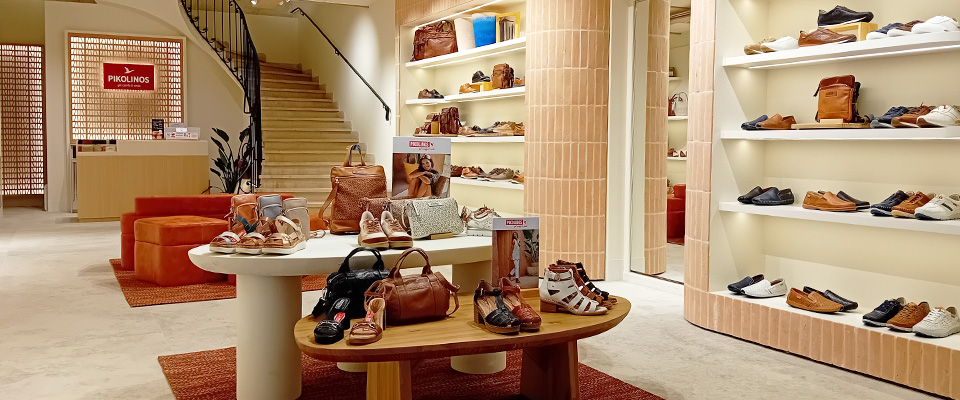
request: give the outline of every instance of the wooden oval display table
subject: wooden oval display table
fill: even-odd
[[[382,339],[376,343],[359,346],[349,346],[344,339],[332,345],[320,345],[315,342],[313,332],[318,320],[309,315],[297,322],[294,332],[297,344],[303,352],[317,359],[329,361],[368,362],[366,398],[370,400],[411,400],[411,368],[423,359],[487,353],[523,349],[523,360],[520,381],[521,394],[532,400],[552,400],[579,399],[577,340],[603,333],[619,324],[631,310],[631,304],[626,299],[618,298],[618,304],[604,316],[578,316],[562,313],[541,313],[542,325],[538,332],[503,335],[491,333],[472,320],[473,307],[472,299],[461,295],[461,308],[452,316],[443,320],[412,325],[390,326],[388,321]],[[526,298],[530,305],[539,311],[539,298]]]
[[[205,244],[189,251],[190,260],[203,270],[237,275],[237,399],[267,399],[286,400],[298,398],[301,393],[301,353],[289,332],[302,316],[301,276],[327,274],[337,271],[345,256],[358,245],[356,235],[328,235],[324,237],[310,239],[305,249],[292,255],[253,255],[212,253]],[[492,241],[490,237],[457,236],[449,239],[433,240],[418,240],[414,244],[428,252],[432,266],[453,265],[452,283],[462,285],[461,291],[471,293],[481,279],[489,280],[491,275]],[[402,251],[389,249],[381,254],[387,268],[392,268]],[[362,262],[369,266],[375,258],[369,253],[363,252],[351,258],[354,264]],[[404,268],[423,267],[423,261],[418,257],[408,257],[403,264]]]

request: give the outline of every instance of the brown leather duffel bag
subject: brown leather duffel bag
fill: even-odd
[[[348,146],[346,158],[342,166],[332,167],[331,172],[331,191],[320,210],[321,228],[328,229],[332,233],[344,233],[359,232],[360,228],[359,224],[363,211],[361,207],[361,199],[387,198],[386,178],[383,166],[377,165],[366,165],[359,145]],[[357,166],[352,164],[353,149],[360,155],[360,162]]]
[[[374,283],[366,292],[366,301],[379,297],[384,299],[386,304],[386,320],[392,325],[397,325],[443,319],[453,314],[459,307],[459,302],[457,294],[459,287],[451,284],[439,273],[433,272],[427,255],[421,248],[411,248],[402,253],[387,278]],[[404,259],[412,253],[419,253],[424,259],[426,263],[420,275],[401,276],[399,271]],[[455,308],[449,312],[451,296],[454,300]]]
[[[493,71],[491,79],[491,84],[494,89],[506,89],[514,87],[515,80],[514,69],[507,64],[505,63],[495,65]]]
[[[439,21],[435,23],[426,25],[420,28],[415,31],[413,56],[411,61],[415,61],[447,54],[453,53],[458,51],[456,36],[453,23],[449,21]]]

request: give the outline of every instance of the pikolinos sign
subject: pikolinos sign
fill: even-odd
[[[127,64],[103,63],[104,89],[143,90],[150,91],[155,90],[155,82],[154,65],[144,64]]]

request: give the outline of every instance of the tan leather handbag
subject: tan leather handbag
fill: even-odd
[[[383,298],[386,303],[386,321],[392,325],[397,325],[443,319],[453,314],[459,307],[459,302],[457,294],[459,287],[451,284],[439,273],[433,272],[426,252],[419,248],[411,248],[402,253],[387,278],[373,283],[366,293],[366,303],[373,298]],[[419,253],[425,261],[421,274],[402,276],[399,271],[405,258],[412,253]],[[449,313],[451,296],[454,300],[455,306]]]
[[[856,104],[859,93],[859,84],[853,75],[831,77],[822,79],[814,96],[818,98],[818,108],[816,119],[818,122],[822,119],[840,119],[847,123],[852,122],[858,122],[860,119],[857,109]]]
[[[426,25],[416,30],[414,38],[414,47],[413,56],[411,61],[415,61],[447,54],[453,53],[458,51],[455,29],[453,23],[449,21],[439,21],[435,23]]]
[[[459,111],[457,107],[451,107],[447,108],[442,108],[439,118],[440,134],[458,134],[461,122],[459,116]]]
[[[504,63],[495,65],[491,79],[492,87],[495,89],[506,89],[514,87],[515,80],[514,71],[508,64]]]
[[[378,165],[366,165],[359,145],[354,145],[347,148],[347,155],[343,165],[331,168],[331,191],[320,210],[321,228],[337,234],[359,232],[359,225],[363,210],[361,206],[361,198],[387,198],[386,178],[383,167]],[[355,149],[360,157],[360,162],[357,166],[352,164],[352,154]]]

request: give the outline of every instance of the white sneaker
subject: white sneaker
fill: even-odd
[[[915,215],[917,219],[926,220],[947,220],[960,219],[960,194],[952,194],[947,196],[940,194],[923,206],[919,207],[915,210]]]
[[[913,331],[919,335],[938,338],[943,338],[960,332],[960,318],[955,307],[950,307],[946,309],[938,307],[933,310],[921,321],[913,326]]]
[[[749,297],[764,298],[782,296],[787,293],[788,289],[782,278],[771,282],[765,279],[743,289],[743,294]]]
[[[960,110],[957,106],[947,105],[943,105],[936,108],[929,113],[918,118],[918,125],[921,127],[943,127],[960,125]]]
[[[916,34],[944,32],[953,32],[960,31],[960,26],[956,20],[946,16],[936,16],[924,22],[916,24],[912,29],[912,33]]]
[[[492,209],[485,207],[483,207],[472,212],[464,206],[460,217],[464,220],[466,227],[466,234],[469,236],[492,236],[493,224],[493,219],[502,217]]]
[[[786,36],[771,42],[761,43],[760,48],[765,52],[772,52],[788,50],[797,49],[799,48],[798,39],[790,36]]]

